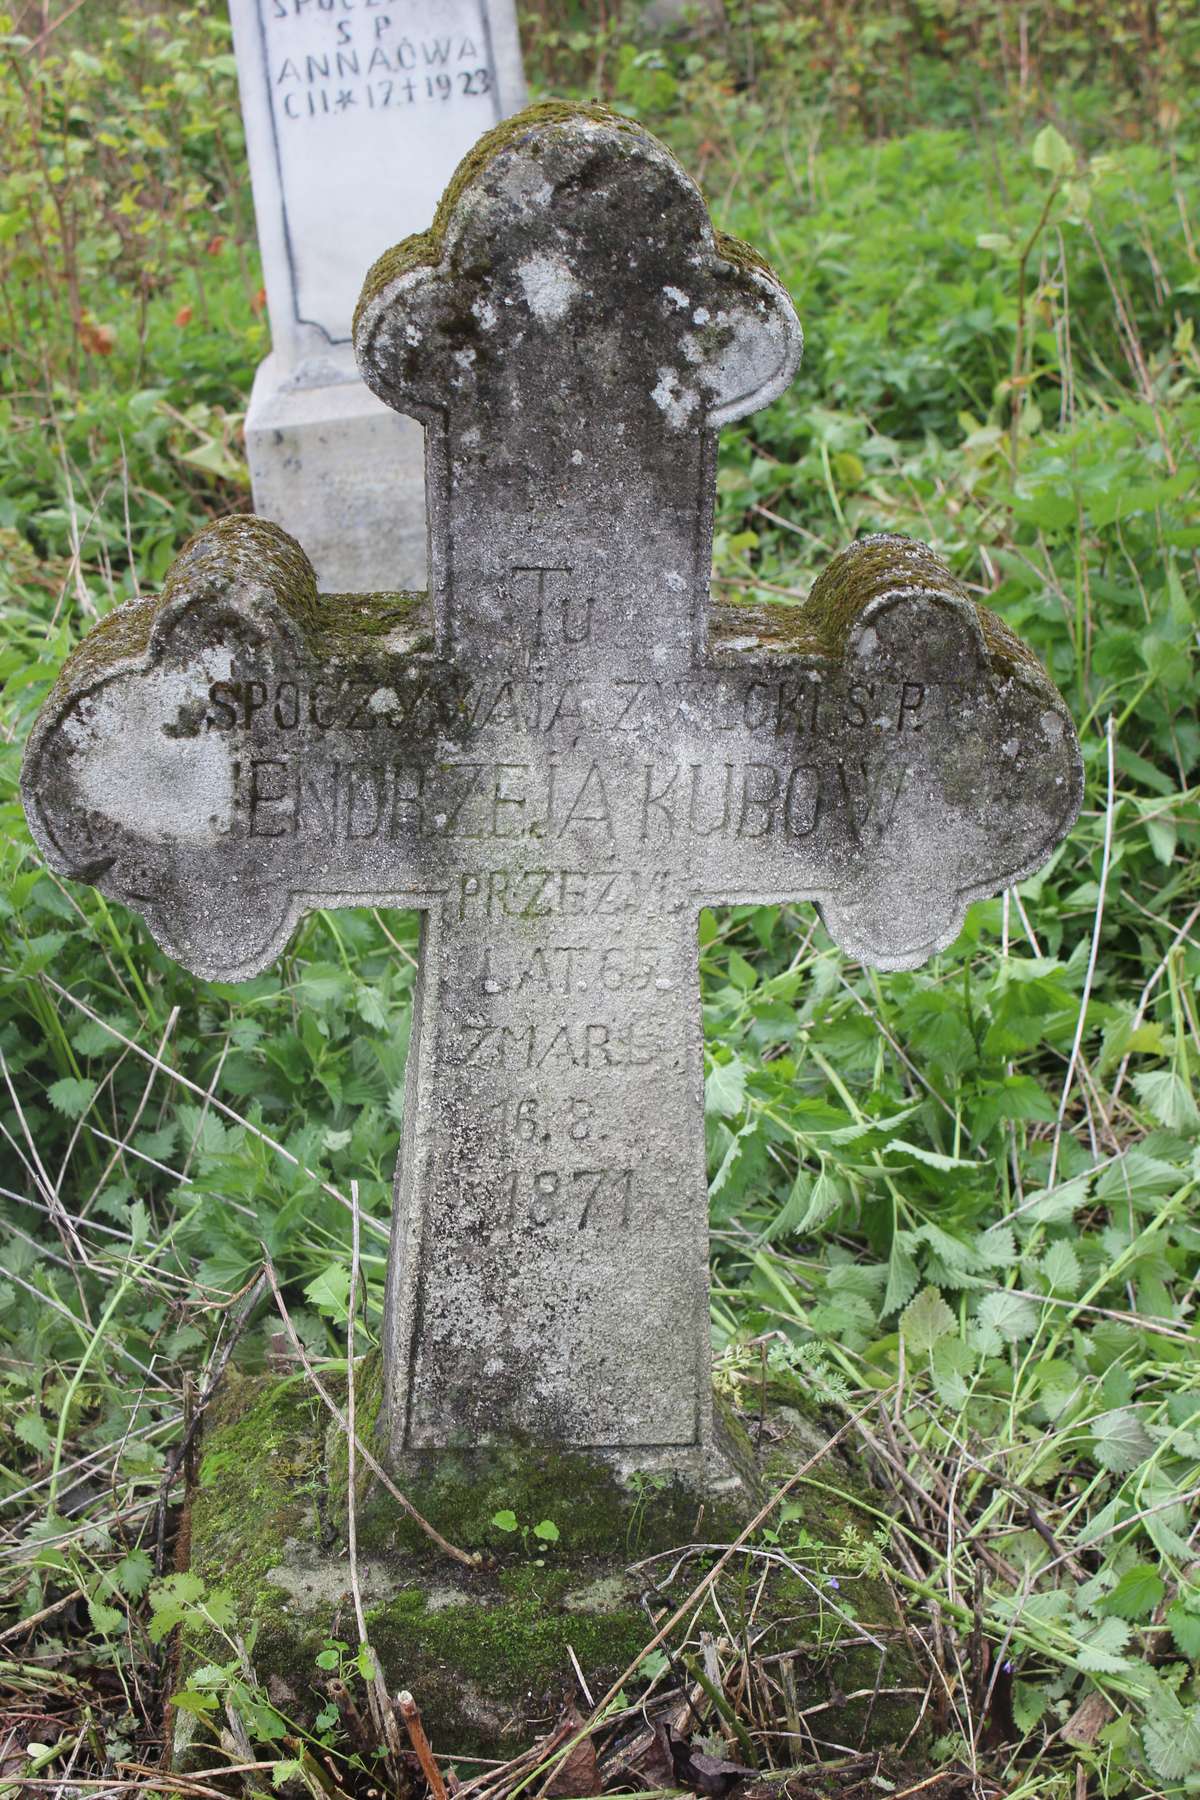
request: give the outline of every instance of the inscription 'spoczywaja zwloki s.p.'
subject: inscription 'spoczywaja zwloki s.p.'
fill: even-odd
[[[813,900],[846,953],[887,969],[914,967],[956,935],[968,904],[1039,866],[1070,826],[1081,798],[1078,747],[1066,707],[1034,659],[920,544],[868,538],[830,565],[804,608],[709,605],[716,430],[781,393],[800,360],[800,331],[785,291],[752,251],[714,234],[698,190],[645,131],[598,109],[534,108],[482,142],[455,177],[433,232],[400,246],[371,271],[357,315],[357,350],[368,382],[427,429],[432,593],[319,596],[302,551],[273,526],[232,518],[192,541],[158,598],[123,605],[75,652],[33,733],[24,774],[28,816],[50,862],[140,909],[165,949],[199,975],[238,980],[266,967],[309,907],[388,902],[422,908],[425,925],[396,1203],[386,1334],[387,1411],[395,1456],[513,1437],[589,1446],[648,1465],[701,1470],[711,1445],[705,1180],[696,924],[701,903]]]

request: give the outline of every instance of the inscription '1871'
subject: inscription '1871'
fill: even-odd
[[[503,1230],[538,1229],[559,1225],[579,1231],[612,1229],[625,1230],[633,1223],[635,1171],[631,1168],[578,1168],[536,1168],[528,1171],[514,1170],[503,1180],[498,1210],[499,1222]]]

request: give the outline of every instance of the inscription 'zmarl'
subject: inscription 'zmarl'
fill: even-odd
[[[554,1023],[509,1024],[464,1024],[459,1030],[457,1047],[448,1050],[448,1060],[473,1068],[572,1069],[661,1068],[674,1048],[675,1019],[669,1015],[637,1014],[623,1022],[573,1019]]]
[[[310,906],[415,902],[425,919],[384,1334],[387,1432],[397,1460],[514,1437],[611,1449],[626,1464],[700,1471],[712,1457],[702,1059],[695,932],[702,903],[813,900],[845,951],[886,968],[910,968],[954,938],[968,904],[1037,866],[1067,829],[1079,802],[1079,755],[1067,709],[1037,664],[924,548],[897,538],[865,539],[826,569],[803,609],[709,605],[715,433],[784,390],[800,358],[800,331],[786,293],[755,256],[714,234],[699,193],[662,148],[625,118],[535,109],[476,149],[434,231],[383,260],[367,279],[355,329],[362,370],[384,401],[425,421],[430,460],[431,594],[320,597],[301,551],[273,527],[235,518],[204,532],[176,563],[161,599],[117,608],[70,663],[29,740],[24,789],[32,826],[50,862],[140,909],[164,947],[202,975],[234,980],[263,969]],[[324,74],[295,59],[286,93],[323,93]]]

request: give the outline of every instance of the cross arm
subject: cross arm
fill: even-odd
[[[66,876],[88,881],[141,913],[163,949],[194,973],[212,979],[244,979],[269,965],[310,906],[396,899],[418,903],[436,873],[421,852],[418,808],[428,744],[435,734],[454,736],[462,708],[453,680],[433,656],[427,599],[422,595],[318,595],[312,568],[295,540],[267,521],[236,516],[199,533],[176,559],[159,596],[128,600],[101,621],[68,659],[30,734],[21,787],[32,832],[51,866]]]
[[[1074,726],[1065,703],[1036,658],[994,613],[977,605],[928,548],[899,536],[864,538],[828,565],[804,606],[713,607],[709,615],[708,678],[723,686],[721,754],[739,773],[727,798],[739,853],[715,850],[697,880],[705,898],[775,901],[812,897],[836,941],[851,955],[882,968],[915,967],[957,936],[970,901],[993,895],[1039,867],[1069,830],[1081,806],[1082,766]],[[702,831],[714,815],[710,801],[691,822]]]

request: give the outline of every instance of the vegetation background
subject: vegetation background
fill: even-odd
[[[631,1],[525,0],[522,29],[534,93],[603,97],[654,128],[702,180],[718,223],[766,250],[790,287],[806,328],[806,365],[790,395],[722,439],[716,593],[798,602],[830,555],[857,533],[888,528],[925,539],[1037,649],[1074,708],[1089,778],[1083,820],[1045,873],[972,914],[956,947],[919,973],[881,976],[844,963],[806,907],[702,915],[717,1377],[738,1396],[815,1390],[852,1411],[887,1393],[868,1426],[895,1492],[864,1525],[930,1658],[933,1752],[1026,1797],[1200,1792],[1200,1385],[1197,1378],[1200,901],[1195,690],[1200,402],[1197,110],[1200,10],[1178,0],[729,0],[712,31],[654,31]],[[153,1642],[181,1597],[160,1579],[159,1498],[179,1499],[179,1433],[269,1248],[307,1354],[332,1371],[345,1364],[351,1180],[367,1215],[387,1219],[417,932],[409,914],[332,913],[312,919],[271,974],[238,987],[199,983],[164,959],[136,917],[48,874],[32,849],[15,791],[23,737],[64,654],[101,613],[156,584],[193,529],[250,502],[239,428],[267,335],[228,29],[222,7],[49,0],[0,16],[0,680],[0,1789],[9,1794],[153,1758],[165,1677]],[[258,1306],[236,1352],[249,1367],[286,1356],[270,1305]],[[369,1237],[360,1334],[377,1327],[384,1247]],[[265,1703],[247,1714],[266,1773],[287,1727]]]

